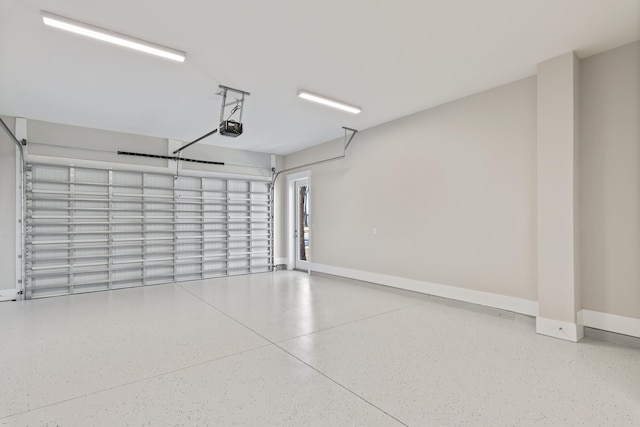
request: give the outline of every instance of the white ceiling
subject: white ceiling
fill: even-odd
[[[640,0],[249,0],[135,0],[0,0],[0,114],[189,141],[217,127],[220,108],[219,84],[250,91],[243,120],[246,132],[237,139],[215,135],[206,139],[207,143],[249,150],[286,154],[342,136],[342,125],[362,130],[418,111],[534,74],[537,63],[572,50],[584,57],[640,39]],[[187,52],[187,59],[182,65],[42,26],[40,9]],[[310,103],[295,96],[301,88],[363,107],[358,116]]]

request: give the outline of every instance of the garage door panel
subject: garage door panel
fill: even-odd
[[[184,176],[139,172],[38,164],[29,164],[27,175],[27,298],[129,287],[266,271],[272,267],[272,230],[269,195],[270,182],[229,178]]]

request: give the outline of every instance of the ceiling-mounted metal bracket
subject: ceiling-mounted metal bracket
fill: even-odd
[[[272,187],[272,191],[276,180],[280,174],[301,168],[319,164],[341,159],[344,159],[346,156],[346,150],[353,139],[358,130],[346,127],[342,127],[345,131],[345,145],[344,150],[342,155],[301,165],[275,172],[275,168],[273,168]],[[351,132],[351,135],[347,141],[348,132]]]
[[[222,107],[220,111],[220,124],[224,121],[225,112],[226,108],[232,105],[236,105],[235,106],[227,119],[228,121],[236,111],[239,111],[239,116],[238,123],[242,123],[242,118],[245,96],[249,96],[251,93],[241,90],[222,85],[218,86],[223,90],[217,94],[222,95]],[[240,97],[231,102],[227,103],[228,92],[237,93]]]
[[[179,148],[173,152],[174,156],[183,150],[205,138],[216,133],[220,130],[220,134],[231,136],[238,136],[242,131],[242,119],[245,96],[250,96],[249,92],[222,85],[218,85],[222,90],[217,94],[222,96],[222,103],[220,111],[220,127],[213,130],[191,142]],[[230,128],[226,125],[234,114],[239,111],[239,117],[236,122],[230,121],[233,123],[237,124],[237,127]],[[237,93],[239,97],[232,101],[227,103],[228,92]],[[226,109],[234,104],[234,107],[226,120],[224,118]]]
[[[354,129],[346,127],[342,127],[345,131],[345,137],[344,135],[345,144],[344,148],[345,154],[348,147],[351,143],[353,139],[358,131]],[[347,142],[348,131],[352,133],[351,134]]]

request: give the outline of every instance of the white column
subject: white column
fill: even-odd
[[[537,71],[537,138],[538,264],[538,290],[539,312],[535,328],[538,333],[576,342],[584,336],[583,327],[578,315],[581,308],[580,285],[578,275],[577,191],[578,105],[579,60],[573,51],[540,63]]]

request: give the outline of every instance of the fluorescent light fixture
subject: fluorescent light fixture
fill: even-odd
[[[335,108],[352,113],[357,114],[361,112],[361,108],[353,106],[334,100],[327,98],[323,96],[317,95],[304,90],[298,91],[298,96],[301,98]]]
[[[47,12],[41,11],[44,24],[53,27],[92,38],[158,56],[168,59],[180,62],[184,62],[187,55],[183,52],[124,35],[98,27],[76,21]]]

